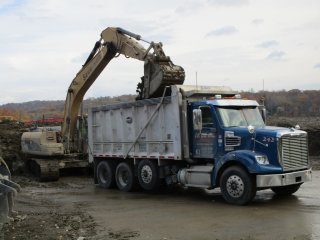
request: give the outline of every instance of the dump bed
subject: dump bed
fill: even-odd
[[[141,100],[133,102],[116,104],[93,108],[89,111],[88,122],[89,152],[89,161],[92,162],[94,157],[115,158],[144,159],[163,159],[182,160],[180,110],[178,93],[172,96]]]

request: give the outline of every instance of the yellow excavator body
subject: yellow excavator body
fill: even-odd
[[[22,134],[21,141],[21,146],[22,152],[23,152],[30,155],[45,156],[63,156],[64,154],[64,147],[62,142],[57,139],[60,133],[57,131],[50,131],[42,130],[44,131],[30,132],[26,132]]]

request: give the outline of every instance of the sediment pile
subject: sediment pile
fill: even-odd
[[[26,129],[23,125],[13,122],[8,123],[0,123],[0,155],[6,162],[13,173],[22,172],[24,164],[23,160],[23,156],[21,152],[21,135]],[[320,161],[320,117],[316,117],[312,118],[308,117],[304,118],[296,118],[272,117],[267,120],[267,125],[273,126],[288,127],[293,127],[298,124],[302,130],[308,131],[309,147],[309,153],[312,157],[313,161]]]
[[[20,140],[21,142],[21,136],[24,130],[24,127],[20,124],[13,122],[9,123],[0,123],[0,156],[5,160],[11,171],[15,172],[22,168],[23,164],[22,158],[21,147]]]

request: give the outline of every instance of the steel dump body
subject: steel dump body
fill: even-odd
[[[181,133],[181,126],[179,104],[179,99],[178,94],[162,98],[147,99],[129,103],[123,103],[110,105],[94,108],[89,112],[88,125],[89,129],[88,133],[90,150],[89,161],[92,162],[94,157],[144,159],[161,159],[182,160]]]
[[[89,112],[88,123],[89,163],[93,162],[95,158],[109,158],[175,160],[183,160],[187,161],[190,157],[189,148],[189,139],[188,134],[189,130],[187,116],[187,101],[196,101],[206,96],[212,96],[216,94],[234,95],[235,93],[231,88],[223,86],[204,86],[172,85],[170,88],[171,94],[170,96],[140,100],[133,102],[115,104],[92,108]],[[157,162],[161,165],[161,161]]]

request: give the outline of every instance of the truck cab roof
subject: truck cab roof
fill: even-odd
[[[214,100],[210,100],[206,101],[206,103],[211,105],[218,106],[233,106],[246,107],[250,107],[259,106],[259,105],[256,100],[238,99],[216,99]]]
[[[242,99],[238,92],[233,90],[229,87],[225,86],[205,86],[183,85],[172,85],[173,91],[180,91],[183,97],[184,98],[191,102],[196,101],[200,104],[208,104],[216,106],[240,106],[238,107],[249,106],[254,107],[260,105],[254,100]]]

